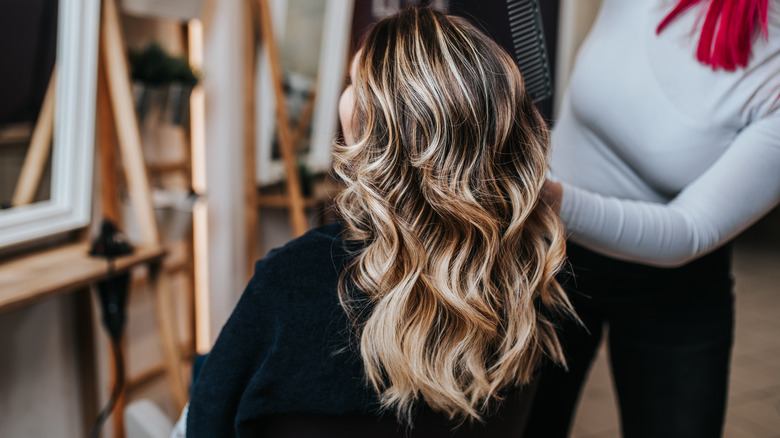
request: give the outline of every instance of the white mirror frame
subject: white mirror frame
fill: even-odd
[[[51,163],[51,196],[48,200],[0,211],[0,248],[83,227],[90,222],[93,165],[95,102],[100,0],[60,0],[58,6],[58,27],[57,31],[55,119]]]

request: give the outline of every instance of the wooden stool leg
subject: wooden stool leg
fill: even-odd
[[[90,288],[85,288],[75,293],[75,327],[78,357],[78,371],[80,396],[82,411],[82,426],[84,435],[90,432],[98,414],[98,398],[96,377],[96,359],[94,333],[93,314]]]
[[[127,401],[126,398],[126,382],[127,380],[126,376],[122,376],[125,386],[119,395],[115,406],[112,412],[114,436],[114,438],[126,438],[125,427],[125,418],[124,413]],[[123,359],[126,364],[125,356],[126,358],[126,343],[125,338],[123,335],[119,342],[119,348]],[[120,376],[116,375],[112,370],[112,377],[111,388],[115,387]],[[110,364],[113,371],[116,367],[116,360],[113,354],[110,357]]]
[[[152,291],[155,297],[155,307],[158,329],[163,350],[167,377],[177,412],[182,410],[188,399],[187,391],[181,367],[182,363],[180,351],[175,335],[174,316],[173,307],[171,303],[171,291],[168,285],[168,278],[161,278],[162,268],[161,263],[156,263],[149,266],[149,278]]]

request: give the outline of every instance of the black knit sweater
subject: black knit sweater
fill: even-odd
[[[190,403],[187,424],[187,437],[332,436],[452,436],[452,424],[423,407],[419,411],[413,431],[397,424],[390,414],[380,417],[377,395],[367,384],[352,327],[338,301],[337,288],[338,278],[350,258],[341,238],[341,224],[331,224],[314,230],[278,249],[256,263],[254,274],[198,375]],[[522,409],[513,408],[507,420],[493,418],[490,429],[464,427],[455,436],[505,436],[511,430],[517,430]],[[355,429],[349,433],[343,429],[346,423]]]

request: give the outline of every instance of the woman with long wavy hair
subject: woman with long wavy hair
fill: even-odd
[[[571,317],[569,304],[555,278],[564,260],[564,235],[554,212],[539,200],[547,165],[548,136],[546,126],[534,107],[512,58],[489,38],[462,19],[415,7],[379,21],[368,35],[351,68],[351,81],[341,98],[339,112],[346,141],[335,150],[335,170],[347,185],[337,202],[344,221],[311,231],[258,261],[254,275],[198,377],[187,417],[187,436],[502,436],[517,435],[523,425],[517,414],[523,407],[518,395],[544,357],[563,362],[553,318]]]

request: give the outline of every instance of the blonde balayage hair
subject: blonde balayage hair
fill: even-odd
[[[555,278],[565,258],[563,230],[553,211],[539,200],[547,165],[548,131],[523,86],[522,79],[511,57],[493,41],[464,20],[424,8],[410,8],[378,22],[365,39],[353,82],[355,98],[353,121],[355,144],[337,146],[335,169],[347,185],[337,202],[345,223],[345,239],[362,243],[341,278],[339,288],[341,303],[356,324],[367,379],[379,393],[383,408],[393,409],[401,420],[411,421],[414,406],[420,401],[456,420],[480,420],[508,388],[527,383],[544,355],[562,363],[563,356],[550,315],[570,312],[570,305]]]

